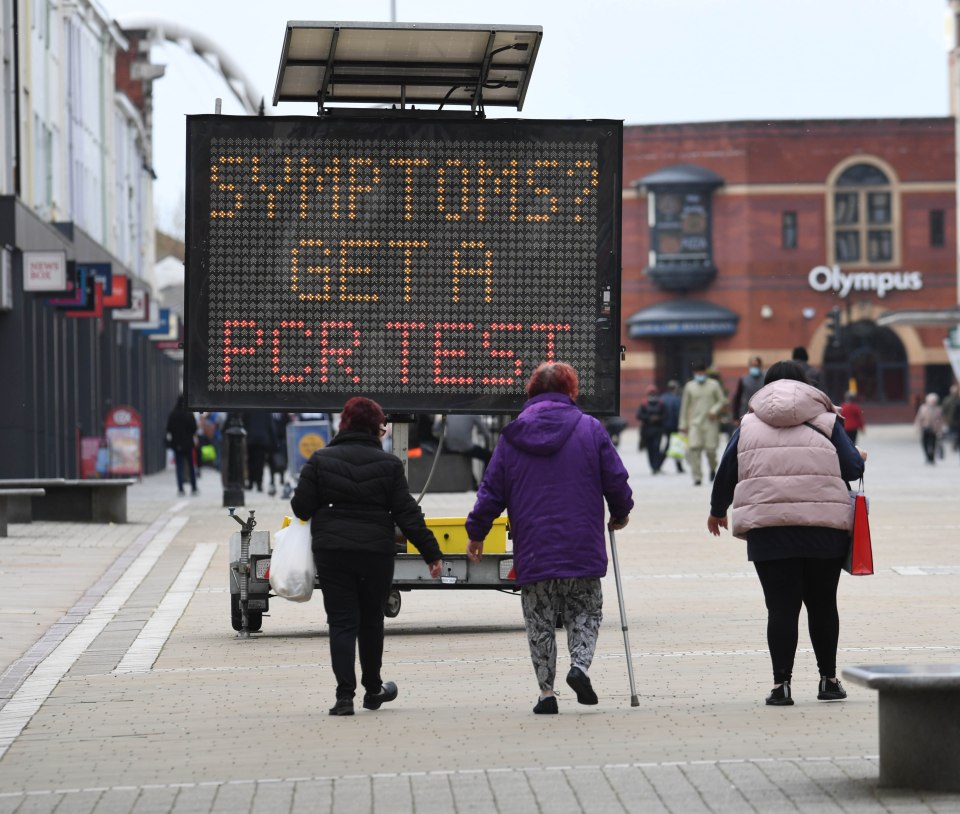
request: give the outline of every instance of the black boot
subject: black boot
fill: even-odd
[[[382,704],[395,700],[398,694],[398,689],[395,683],[389,681],[382,684],[380,692],[374,693],[365,693],[363,701],[363,708],[370,710],[378,710]]]
[[[354,715],[354,707],[353,700],[348,698],[344,698],[342,699],[337,699],[335,705],[329,709],[329,714],[335,716],[350,716]]]

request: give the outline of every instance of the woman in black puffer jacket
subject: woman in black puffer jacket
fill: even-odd
[[[290,505],[297,518],[310,520],[315,561],[328,620],[332,666],[337,680],[336,703],[330,710],[331,715],[353,715],[356,686],[355,653],[358,644],[365,709],[375,710],[398,695],[394,682],[383,682],[380,675],[384,636],[384,611],[392,584],[395,551],[394,526],[398,527],[422,554],[432,577],[440,577],[442,553],[408,487],[401,460],[383,450],[380,440],[385,431],[385,416],[381,407],[370,399],[359,397],[348,400],[342,413],[339,432],[327,447],[315,452],[303,468]]]

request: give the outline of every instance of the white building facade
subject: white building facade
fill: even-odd
[[[155,241],[153,217],[151,140],[144,122],[144,85],[130,79],[130,66],[145,59],[97,0],[0,0],[0,260],[0,376],[14,396],[0,401],[0,446],[10,453],[0,463],[0,477],[75,477],[81,474],[80,439],[102,436],[104,415],[112,405],[130,405],[143,415],[143,472],[163,468],[163,424],[179,390],[180,364],[162,347],[149,323],[128,316],[130,302],[149,300]],[[37,285],[32,269],[50,269],[50,280]]]

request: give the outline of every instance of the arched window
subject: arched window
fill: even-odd
[[[833,262],[841,266],[892,265],[897,259],[895,195],[892,183],[885,172],[873,164],[857,163],[846,168],[835,180],[832,192],[832,218]]]
[[[906,402],[908,395],[908,363],[906,350],[896,333],[889,328],[879,327],[872,321],[863,320],[845,326],[840,333],[840,343],[838,347],[829,346],[825,352],[822,370],[822,387],[835,403],[840,403],[851,379],[855,380],[860,402],[889,403]]]

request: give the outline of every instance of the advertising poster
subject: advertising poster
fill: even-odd
[[[105,433],[109,454],[109,476],[140,476],[142,472],[142,425],[138,412],[131,407],[121,406],[113,409],[108,413],[105,423]]]

